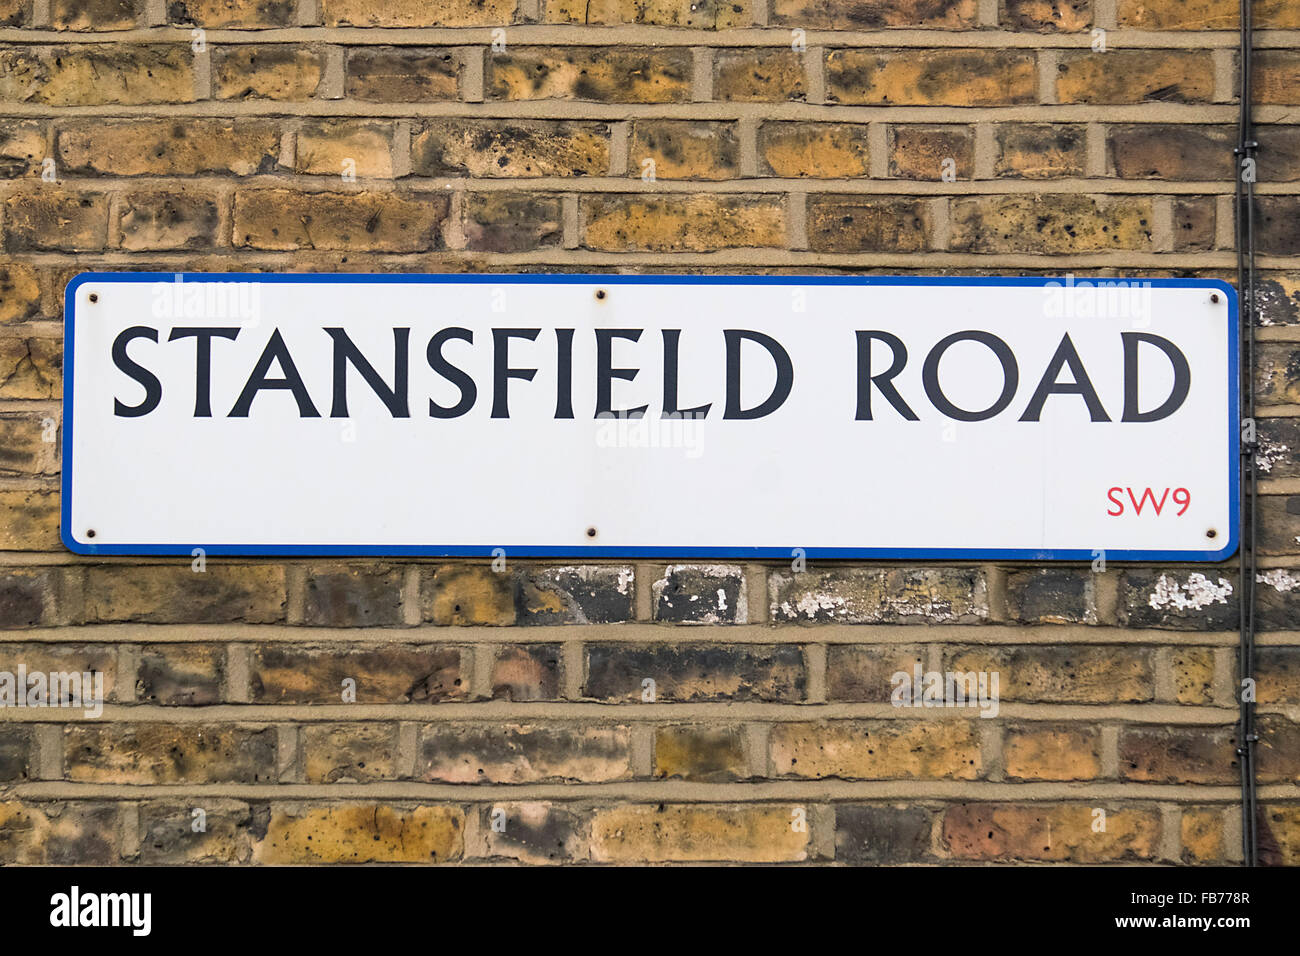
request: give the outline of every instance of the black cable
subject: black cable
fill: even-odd
[[[1254,679],[1255,623],[1257,450],[1258,444],[1255,415],[1255,349],[1256,305],[1254,188],[1258,143],[1254,140],[1252,117],[1252,66],[1253,24],[1251,0],[1240,0],[1240,103],[1238,143],[1234,151],[1236,159],[1235,215],[1237,259],[1237,286],[1240,297],[1239,333],[1242,403],[1240,460],[1239,641],[1239,700],[1240,704],[1237,753],[1240,765],[1243,862],[1247,866],[1258,866],[1257,793],[1255,766],[1257,736],[1255,724]]]

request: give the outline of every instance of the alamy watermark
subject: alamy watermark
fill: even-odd
[[[981,718],[997,717],[999,710],[999,672],[983,672],[925,671],[918,662],[911,673],[903,671],[895,672],[891,678],[892,687],[891,702],[895,707],[937,707],[941,708],[972,707],[979,709]]]
[[[26,665],[20,664],[16,672],[0,671],[0,707],[37,708],[68,708],[81,709],[86,718],[97,718],[102,715],[104,702],[104,672],[27,671]]]

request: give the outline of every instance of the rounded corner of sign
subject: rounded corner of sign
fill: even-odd
[[[60,527],[60,538],[63,545],[66,549],[75,554],[82,555],[94,555],[98,553],[96,546],[79,541],[65,524],[64,525]]]
[[[1226,280],[1220,279],[1210,279],[1205,281],[1208,288],[1217,289],[1224,293],[1227,298],[1230,312],[1234,317],[1237,313],[1238,305],[1238,293],[1234,286]]]

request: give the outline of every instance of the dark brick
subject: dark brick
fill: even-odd
[[[521,252],[559,245],[562,234],[562,216],[559,196],[495,192],[474,192],[468,197],[464,229],[467,248],[473,251],[496,252]]]
[[[1121,572],[1119,594],[1119,622],[1128,626],[1162,628],[1182,630],[1214,630],[1235,629],[1238,624],[1238,597],[1236,593],[1235,572],[1219,572],[1212,568],[1196,570],[1169,568],[1160,570],[1148,569],[1126,569]]]
[[[1232,178],[1235,162],[1232,149],[1236,141],[1236,132],[1217,126],[1149,124],[1111,127],[1107,138],[1111,165],[1118,176],[1125,179],[1214,180]]]
[[[820,195],[809,197],[807,225],[809,248],[817,252],[920,252],[927,249],[931,223],[930,205],[924,200],[900,197]]]
[[[561,651],[559,645],[512,645],[498,650],[492,672],[492,697],[519,701],[556,700],[560,693],[560,661]]]
[[[1040,569],[1029,571],[1014,571],[1007,574],[1006,595],[1008,613],[1015,621],[1034,624],[1052,623],[1057,624],[1080,623],[1096,624],[1097,620],[1094,602],[1094,576],[1090,571],[1074,569]]]
[[[8,722],[0,726],[0,783],[18,782],[27,780],[33,774],[32,733],[30,729],[19,724]]]
[[[480,810],[480,829],[487,836],[489,856],[510,859],[532,864],[568,862],[586,859],[589,834],[584,815],[562,804],[536,803],[493,804]]]
[[[253,648],[250,680],[252,700],[257,703],[340,704],[344,678],[356,681],[356,703],[426,703],[465,697],[467,692],[461,677],[461,653],[457,648],[395,644],[368,646],[306,646],[294,644],[265,644]]]
[[[527,568],[520,571],[516,601],[518,623],[544,625],[589,623],[594,624],[617,623],[631,620],[634,615],[634,572],[631,566],[563,566],[544,568]]]
[[[222,685],[225,669],[225,648],[219,645],[189,644],[157,644],[142,647],[136,686],[136,696],[139,701],[152,704],[197,706],[215,704],[222,701]]]
[[[373,567],[353,568],[332,571],[313,571],[307,582],[305,624],[323,626],[390,626],[403,624],[402,591],[405,573],[403,569],[381,565]]]
[[[586,697],[614,701],[642,701],[642,681],[648,678],[654,681],[656,701],[750,700],[797,702],[804,699],[806,677],[801,647],[790,645],[632,645],[620,643],[589,645],[587,649],[587,677],[583,691]]]
[[[654,607],[654,620],[664,622],[703,624],[720,624],[743,623],[747,622],[747,594],[743,569],[735,566],[720,565],[712,566],[676,565],[667,567],[664,578],[653,583]]]
[[[829,700],[880,703],[890,702],[893,688],[893,675],[900,672],[912,675],[917,664],[926,669],[926,649],[920,645],[886,645],[864,646],[834,644],[829,646],[827,654],[827,695]]]
[[[930,844],[934,817],[928,809],[916,807],[841,804],[836,806],[835,861],[858,865],[867,864],[893,864],[919,862],[931,858]]]
[[[1196,727],[1122,727],[1118,747],[1121,779],[1152,783],[1179,784],[1225,784],[1235,782],[1240,778],[1235,752],[1236,736],[1234,728]]]

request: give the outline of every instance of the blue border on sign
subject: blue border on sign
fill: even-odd
[[[82,273],[71,280],[65,290],[61,538],[65,548],[79,555],[191,555],[199,547],[208,555],[249,557],[338,556],[338,557],[490,557],[495,548],[518,557],[565,557],[566,558],[789,558],[799,546],[809,559],[1093,561],[1096,553],[1081,549],[816,548],[793,544],[790,547],[386,546],[92,544],[78,540],[70,533],[72,454],[73,454],[73,400],[76,289],[87,282],[173,282],[179,276],[185,282],[444,284],[1043,286],[1062,282],[1065,277],[745,276],[744,275],[471,274],[375,274],[375,273],[160,273],[160,272]],[[1201,288],[1220,291],[1228,297],[1229,408],[1228,452],[1231,533],[1221,549],[1205,551],[1115,550],[1106,552],[1106,561],[1221,562],[1237,552],[1240,514],[1239,451],[1239,313],[1237,291],[1226,281],[1211,279],[1143,278],[1152,288]]]

